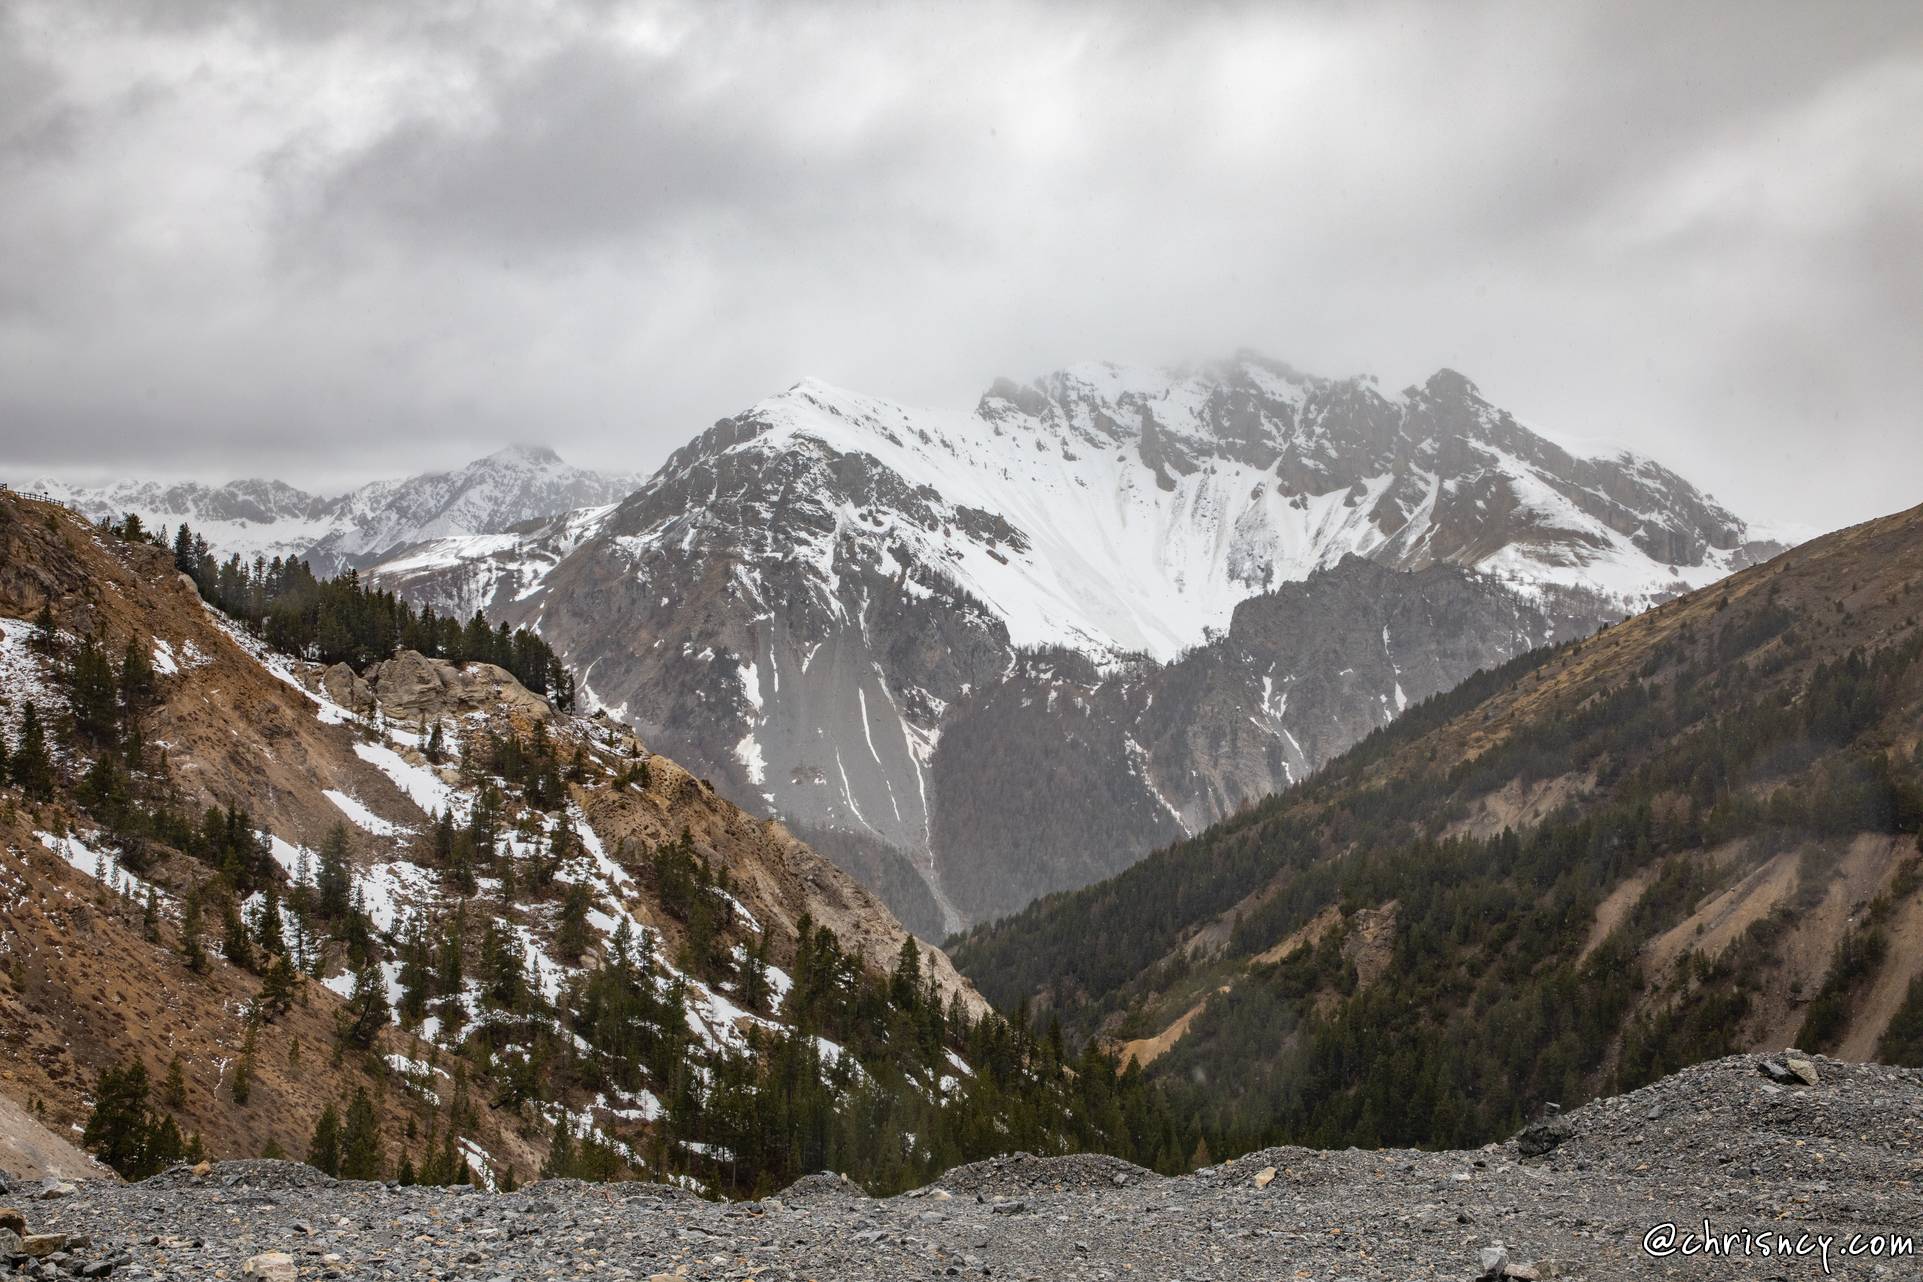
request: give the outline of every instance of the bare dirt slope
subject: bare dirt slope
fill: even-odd
[[[365,1088],[375,1103],[389,1145],[425,1128],[429,1113],[372,1060],[336,1054],[336,1020],[343,1003],[332,991],[302,978],[294,1008],[258,1033],[247,1101],[234,1098],[234,1079],[247,1044],[247,1010],[262,980],[222,961],[210,941],[208,970],[196,975],[180,959],[178,923],[163,918],[152,941],[143,934],[143,906],[56,857],[38,835],[66,820],[49,808],[0,817],[0,926],[4,926],[6,966],[0,970],[0,1094],[34,1111],[52,1130],[77,1136],[91,1109],[98,1076],[107,1068],[139,1061],[154,1083],[153,1107],[172,1114],[184,1133],[199,1135],[210,1154],[252,1156],[275,1144],[286,1154],[305,1155],[318,1114]],[[538,1166],[537,1150],[517,1138],[510,1118],[493,1118],[483,1109],[474,1138],[527,1172]],[[177,1058],[186,1091],[177,1106],[161,1099],[161,1086]],[[397,1029],[384,1034],[380,1054],[411,1054],[415,1047]]]
[[[114,1174],[77,1147],[71,1139],[57,1134],[8,1097],[0,1094],[0,1174],[9,1179],[28,1180],[52,1178],[57,1180],[112,1179]]]

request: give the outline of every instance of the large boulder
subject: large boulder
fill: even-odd
[[[471,707],[499,708],[512,712],[521,712],[544,720],[553,716],[553,707],[546,698],[529,690],[505,669],[489,663],[471,662],[456,671],[462,679],[463,688],[462,697]]]
[[[431,720],[475,710],[517,712],[545,720],[553,714],[549,702],[526,688],[510,673],[496,665],[475,662],[460,666],[410,650],[401,650],[391,659],[369,667],[366,680],[384,715],[395,721]]]
[[[321,688],[326,697],[338,705],[356,714],[361,714],[371,709],[374,699],[367,682],[346,663],[337,663],[325,669],[320,678]]]
[[[438,664],[413,650],[400,650],[393,659],[373,665],[368,671],[371,686],[382,709],[389,717],[400,719],[437,715],[444,710],[451,699],[446,665]]]

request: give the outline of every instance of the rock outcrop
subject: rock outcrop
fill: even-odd
[[[526,689],[512,674],[494,664],[479,662],[460,664],[424,656],[413,650],[401,650],[391,659],[369,666],[363,684],[386,717],[404,722],[429,721],[476,711],[501,712],[548,721],[555,713],[550,701]]]

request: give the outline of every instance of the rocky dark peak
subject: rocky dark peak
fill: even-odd
[[[1439,369],[1424,382],[1423,389],[1430,397],[1441,401],[1464,402],[1481,402],[1482,398],[1477,385],[1466,376],[1455,370],[1444,367]]]
[[[1000,403],[1012,406],[1023,414],[1033,417],[1040,417],[1046,413],[1049,403],[1048,395],[1034,384],[1018,384],[1007,377],[998,377],[982,397],[977,411],[986,418],[996,413]]]

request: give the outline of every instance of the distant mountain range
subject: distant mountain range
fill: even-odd
[[[1155,371],[1083,366],[1023,386],[997,381],[971,414],[918,411],[809,380],[714,425],[617,506],[532,527],[515,539],[441,539],[370,570],[412,596],[536,625],[575,665],[592,697],[725,785],[782,816],[884,893],[906,921],[929,933],[1017,908],[1039,893],[1085,883],[1304,775],[1406,706],[1524,649],[1576,634],[1728,573],[1776,548],[1680,476],[1633,454],[1586,458],[1526,428],[1449,370],[1396,394],[1363,377],[1331,381],[1248,355],[1193,370]]]
[[[575,668],[586,696],[746,804],[777,816],[884,896],[904,921],[929,938],[1107,875],[1306,775],[1408,706],[1527,649],[1574,636],[1721,577],[1778,549],[1682,477],[1634,453],[1576,454],[1523,425],[1451,370],[1393,394],[1366,377],[1328,380],[1249,354],[1178,371],[1080,365],[1025,385],[997,380],[972,412],[926,412],[807,380],[701,433],[645,480],[582,472],[543,449],[511,448],[455,471],[373,485],[327,500],[272,482],[56,491],[86,512],[190,522],[222,550],[308,554],[320,570],[351,566],[421,604],[535,626]]]
[[[137,513],[147,525],[173,528],[184,521],[224,553],[305,556],[322,572],[360,566],[411,545],[451,534],[470,535],[498,534],[533,518],[613,500],[635,489],[637,477],[604,475],[570,466],[550,448],[515,444],[452,471],[370,483],[336,497],[322,497],[274,480],[241,480],[218,485],[129,481],[91,488],[42,479],[32,484],[95,519]]]

